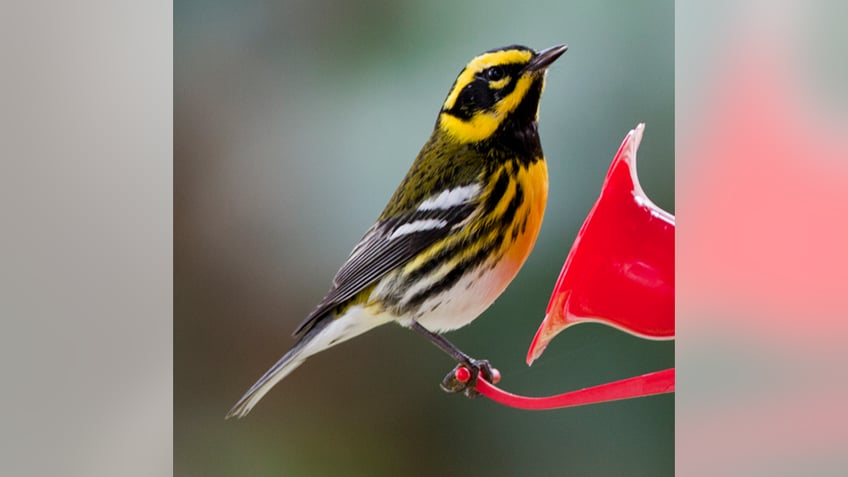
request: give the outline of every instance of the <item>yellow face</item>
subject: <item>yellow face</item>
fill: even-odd
[[[445,101],[439,116],[438,127],[451,138],[462,143],[483,141],[493,136],[501,125],[510,117],[518,123],[536,121],[538,114],[538,104],[544,84],[546,67],[565,51],[563,47],[553,52],[549,49],[539,53],[525,47],[512,46],[480,54],[469,62],[459,75]]]

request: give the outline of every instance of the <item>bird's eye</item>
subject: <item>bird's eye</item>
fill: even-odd
[[[489,68],[486,72],[486,76],[488,80],[493,81],[498,81],[504,77],[504,70],[500,67],[496,66]]]

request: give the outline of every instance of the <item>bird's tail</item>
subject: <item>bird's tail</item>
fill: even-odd
[[[251,410],[262,398],[267,392],[281,380],[302,364],[308,356],[304,352],[310,339],[310,335],[306,335],[268,370],[241,398],[230,410],[225,417],[227,419],[234,417],[241,418],[247,415]],[[313,339],[317,333],[310,333]]]
[[[338,344],[384,323],[389,320],[383,319],[376,319],[372,316],[365,318],[357,313],[349,313],[341,317],[337,318],[326,317],[316,321],[315,325],[281,358],[258,380],[232,408],[226,415],[227,419],[234,417],[240,418],[246,416],[270,389],[299,366],[309,357],[327,348]]]

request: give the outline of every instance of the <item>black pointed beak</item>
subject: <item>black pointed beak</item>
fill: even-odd
[[[562,44],[548,48],[538,52],[524,68],[521,73],[529,72],[543,71],[558,58],[567,51],[568,47],[566,44]]]

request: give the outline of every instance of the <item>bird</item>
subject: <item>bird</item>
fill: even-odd
[[[366,232],[336,274],[328,293],[294,331],[295,343],[236,403],[225,417],[244,417],[272,387],[313,355],[391,321],[422,334],[463,366],[490,377],[493,370],[487,361],[470,358],[441,335],[464,326],[482,314],[508,286],[530,254],[540,230],[548,195],[548,172],[538,132],[539,105],[549,66],[568,50],[563,44],[538,51],[518,44],[489,50],[473,58],[459,73],[439,111],[434,129],[376,222]]]

